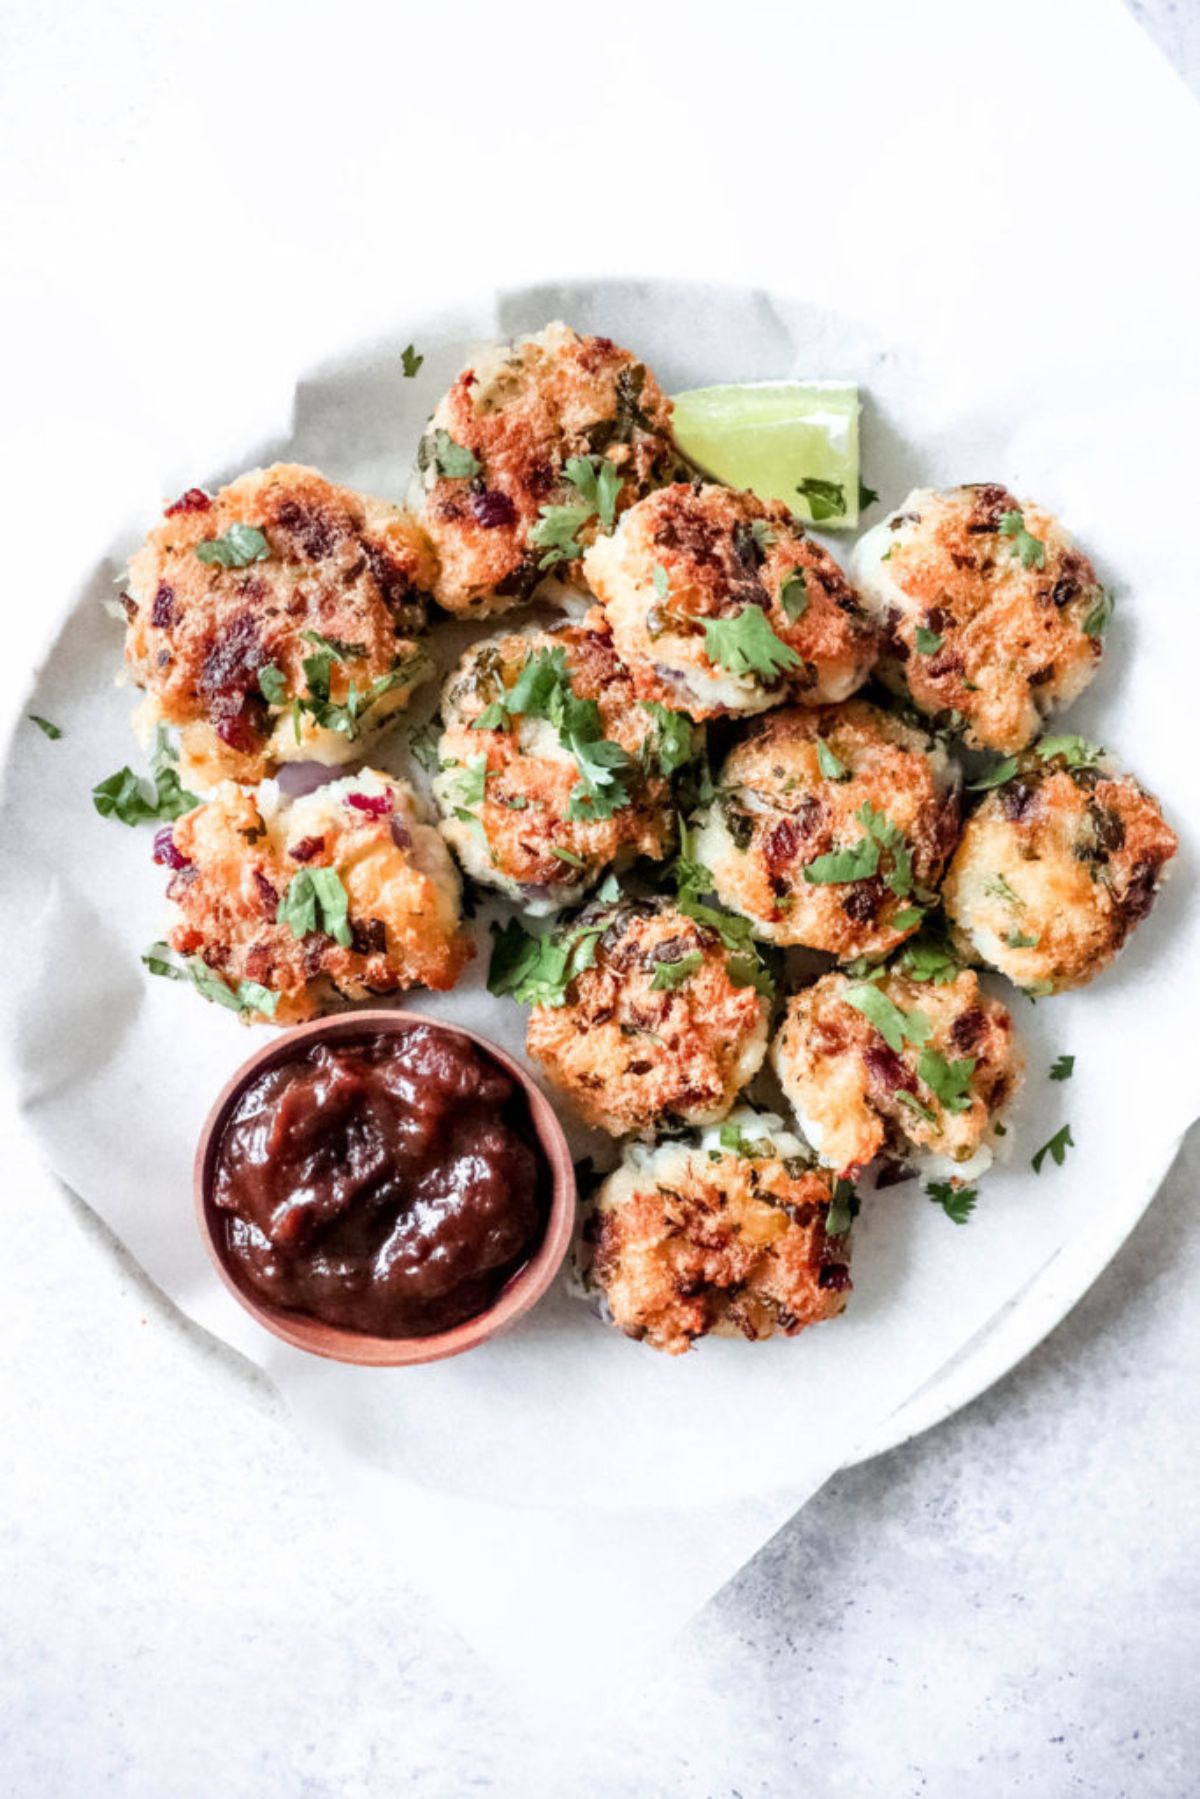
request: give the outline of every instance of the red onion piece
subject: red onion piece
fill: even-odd
[[[346,795],[346,805],[372,818],[380,818],[388,815],[393,810],[393,799],[390,793],[375,795],[356,792]]]

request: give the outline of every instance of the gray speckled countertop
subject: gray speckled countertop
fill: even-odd
[[[596,1714],[567,1733],[519,1713],[494,1677],[344,1525],[322,1469],[266,1383],[163,1304],[91,1215],[75,1204],[7,1207],[7,1265],[23,1274],[5,1318],[10,1378],[0,1386],[0,1429],[13,1461],[6,1480],[0,1662],[0,1792],[43,1799],[107,1793],[135,1799],[369,1799],[400,1792],[440,1799],[483,1793],[514,1799],[754,1799],[840,1795],[1184,1799],[1200,1790],[1195,1668],[1200,1660],[1200,1424],[1200,1241],[1192,1213],[1200,1171],[1200,1132],[1193,1133],[1159,1199],[1098,1285],[1034,1356],[967,1412],[891,1456],[835,1479],[699,1618],[631,1715]],[[1200,9],[1195,0],[1131,0],[1132,9],[1194,88],[1200,90]],[[52,1309],[57,1327],[49,1345],[39,1327]]]

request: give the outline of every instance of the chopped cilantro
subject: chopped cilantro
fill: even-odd
[[[858,1209],[858,1199],[854,1186],[850,1181],[840,1177],[835,1180],[831,1197],[827,1207],[824,1227],[826,1235],[830,1237],[844,1236],[850,1229]]]
[[[1108,754],[1104,748],[1077,734],[1062,734],[1042,738],[1035,746],[1036,753],[1041,760],[1046,761],[1055,757],[1062,757],[1069,769],[1099,766]]]
[[[927,1123],[936,1126],[937,1122],[935,1113],[922,1101],[914,1094],[905,1089],[901,1088],[896,1090],[894,1097],[900,1103],[920,1117]]]
[[[900,1053],[906,1041],[918,1045],[925,1043],[930,1034],[931,1028],[928,1018],[920,1011],[905,1013],[876,985],[866,982],[848,988],[844,995],[845,1002],[863,1015],[895,1053]]]
[[[407,379],[415,378],[424,361],[424,355],[415,353],[415,346],[411,343],[402,350],[402,364],[403,376]]]
[[[938,1051],[926,1048],[921,1051],[917,1069],[918,1075],[948,1112],[957,1113],[970,1109],[971,1103],[969,1088],[976,1065],[975,1058],[969,1057],[948,1062]]]
[[[351,947],[352,937],[348,916],[348,896],[336,869],[327,867],[301,869],[292,879],[278,906],[276,921],[289,927],[295,937],[301,938],[317,930],[331,937],[343,948]]]
[[[790,622],[795,623],[806,613],[809,603],[806,569],[797,566],[784,579],[779,590],[779,598],[782,609]]]
[[[659,991],[676,989],[690,979],[703,964],[703,955],[699,950],[685,955],[675,962],[656,960],[654,974],[651,985],[653,990]]]
[[[158,766],[150,779],[139,777],[127,766],[94,787],[92,793],[95,808],[102,817],[115,817],[123,823],[132,826],[148,822],[170,822],[199,805],[199,798],[181,787],[177,772],[169,766]]]
[[[277,665],[272,663],[260,669],[258,679],[260,692],[269,705],[284,706],[287,701],[287,686],[285,674]]]
[[[1074,1069],[1075,1057],[1071,1054],[1061,1054],[1049,1070],[1049,1080],[1056,1082],[1062,1082],[1071,1078]]]
[[[1040,940],[1039,935],[1028,935],[1021,933],[1018,929],[1014,929],[1006,935],[1005,941],[1008,947],[1015,949],[1032,948],[1037,947]]]
[[[565,1003],[567,991],[575,977],[593,964],[597,941],[607,927],[607,919],[594,925],[569,927],[563,931],[540,936],[530,933],[514,918],[502,927],[492,924],[493,946],[488,977],[488,991],[497,996],[510,996],[522,1004],[557,1007]],[[602,888],[601,898],[609,897]]]
[[[553,844],[549,846],[551,854],[561,861],[570,865],[581,869],[585,867],[584,860],[576,853],[560,845]]]
[[[1001,761],[967,785],[967,791],[984,791],[1006,784],[1017,772],[1018,763],[1016,756],[1010,756]]]
[[[482,712],[471,722],[470,729],[477,731],[507,730],[509,723],[509,715],[506,705],[500,701],[495,701],[486,706]]]
[[[909,930],[920,924],[925,915],[923,908],[918,906],[907,906],[895,913],[891,920],[891,924],[894,929],[904,931]]]
[[[771,998],[775,990],[775,981],[769,969],[759,959],[755,951],[742,954],[730,954],[727,960],[726,969],[731,984],[736,988],[751,987],[762,997]]]
[[[62,728],[40,715],[28,715],[29,722],[33,722],[49,740],[59,740],[63,735]]]
[[[807,501],[813,521],[820,522],[828,518],[845,516],[846,507],[844,485],[812,477],[805,477],[798,484],[796,490]]]
[[[1031,1157],[1031,1165],[1034,1171],[1039,1173],[1048,1153],[1057,1166],[1062,1166],[1065,1160],[1066,1149],[1075,1147],[1069,1125],[1065,1125],[1053,1136]]]
[[[1024,902],[1011,886],[1006,877],[998,872],[985,880],[983,890],[985,894],[999,898],[1005,903],[1017,909],[1024,909]]]
[[[482,465],[471,451],[455,442],[447,430],[439,428],[434,431],[434,460],[437,474],[452,479],[469,479],[482,472]]]
[[[564,470],[565,477],[579,492],[593,514],[598,515],[603,532],[611,532],[615,519],[616,505],[621,485],[621,476],[615,464],[606,458],[597,456],[577,456],[567,460]]]
[[[1112,618],[1115,605],[1114,597],[1110,591],[1102,589],[1099,596],[1090,609],[1083,623],[1083,630],[1086,635],[1099,638],[1103,636]]]
[[[751,604],[735,617],[708,621],[705,625],[705,650],[710,660],[738,676],[758,674],[768,681],[775,681],[786,671],[798,666],[802,658],[775,634],[761,607]]]
[[[487,754],[482,751],[468,758],[465,768],[453,777],[456,797],[461,805],[467,808],[484,803],[488,773]]]
[[[916,628],[915,636],[916,650],[923,655],[931,655],[937,652],[942,646],[944,640],[943,636],[922,626]]]
[[[818,736],[816,742],[818,766],[822,777],[838,782],[850,779],[850,770],[836,755],[824,740]]]
[[[704,904],[697,897],[694,889],[685,887],[678,893],[677,904],[680,911],[697,922],[717,932],[726,948],[740,950],[750,947],[752,928],[749,920]]]
[[[1000,520],[1000,533],[1011,540],[1024,568],[1043,570],[1046,560],[1046,549],[1043,541],[1030,534],[1026,528],[1023,512],[1017,508],[1004,513]]]
[[[198,956],[190,957],[179,963],[173,960],[173,952],[165,941],[152,944],[143,954],[142,961],[151,974],[174,980],[190,980],[200,993],[212,1002],[237,1012],[252,1011],[268,1016],[274,1016],[280,995],[255,981],[243,980],[232,988]]]
[[[695,726],[685,714],[675,712],[656,701],[642,701],[643,708],[650,714],[656,727],[653,752],[663,777],[668,778],[686,765],[695,754]]]
[[[196,556],[202,563],[218,565],[226,569],[245,567],[255,562],[267,560],[271,553],[267,538],[259,528],[242,523],[233,523],[223,537],[203,541],[194,547]]]
[[[949,1219],[957,1225],[967,1224],[978,1199],[977,1189],[969,1188],[956,1189],[950,1182],[935,1182],[927,1183],[925,1190],[927,1196],[932,1202],[941,1206]]]
[[[366,654],[366,645],[329,637],[319,632],[309,629],[300,633],[303,640],[313,645],[321,652],[340,664],[356,658],[360,658]]]
[[[832,884],[853,882],[874,876],[879,866],[879,846],[871,836],[865,835],[849,848],[829,852],[818,857],[804,867],[804,879],[811,884]]]
[[[583,547],[577,540],[579,530],[593,515],[593,508],[580,504],[542,505],[538,521],[529,532],[530,545],[545,551],[537,566],[545,571],[561,562],[575,560],[583,554]]]
[[[431,719],[421,726],[411,731],[408,738],[410,753],[419,766],[427,772],[434,772],[439,766],[438,744],[440,735],[438,721]]]
[[[859,479],[859,511],[864,511],[878,501],[879,496],[877,492],[864,483],[860,474]]]
[[[959,974],[959,965],[949,945],[932,932],[903,946],[895,966],[912,981],[938,986],[950,984]]]

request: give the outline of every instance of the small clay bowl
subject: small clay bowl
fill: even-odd
[[[574,1233],[576,1186],[572,1156],[553,1107],[529,1076],[508,1054],[481,1035],[416,1012],[389,1010],[325,1017],[274,1035],[243,1063],[219,1094],[203,1126],[194,1161],[195,1206],[202,1237],[220,1278],[237,1300],[264,1328],[292,1346],[331,1359],[363,1366],[405,1366],[445,1359],[475,1347],[511,1326],[546,1293],[562,1263]],[[511,1277],[489,1309],[444,1332],[415,1338],[373,1336],[271,1303],[244,1282],[226,1250],[225,1216],[210,1200],[216,1160],[226,1122],[246,1086],[266,1070],[295,1056],[298,1046],[391,1031],[419,1024],[471,1041],[512,1076],[526,1096],[530,1118],[550,1173],[551,1197],[545,1233],[530,1259]]]

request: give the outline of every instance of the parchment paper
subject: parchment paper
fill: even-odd
[[[419,427],[474,340],[536,328],[555,315],[636,346],[670,389],[728,379],[802,375],[859,380],[864,392],[864,475],[891,506],[915,483],[998,478],[1063,514],[1119,596],[1103,672],[1067,723],[1114,748],[1160,797],[1184,842],[1173,879],[1130,949],[1091,990],[1037,1004],[1009,994],[1030,1064],[1026,1093],[1011,1128],[1012,1164],[989,1175],[971,1227],[957,1230],[910,1185],[869,1200],[855,1236],[853,1299],[845,1318],[789,1343],[709,1343],[682,1360],[660,1358],[603,1327],[577,1302],[557,1292],[509,1337],[453,1362],[416,1370],[358,1371],[304,1357],[260,1333],[211,1275],[191,1219],[190,1157],[210,1096],[254,1042],[234,1018],[180,986],[147,978],[138,954],[160,931],[162,876],[150,862],[150,834],[99,819],[89,801],[92,782],[138,755],[127,721],[135,696],[113,685],[121,632],[101,608],[135,539],[131,520],[73,594],[29,706],[69,726],[69,750],[22,726],[12,742],[0,810],[4,859],[0,900],[9,941],[22,946],[4,992],[2,1022],[25,1113],[57,1172],[111,1224],[155,1280],[187,1313],[269,1371],[356,1493],[371,1487],[381,1526],[423,1546],[410,1566],[483,1646],[541,1676],[653,1646],[709,1595],[839,1465],[875,1424],[920,1386],[1102,1210],[1137,1211],[1200,1103],[1194,1046],[1200,925],[1192,888],[1200,792],[1177,748],[1191,721],[1192,536],[1163,517],[1163,479],[1196,492],[1194,430],[1178,408],[1181,361],[1132,342],[1098,282],[1064,334],[1062,306],[1014,310],[1003,339],[944,312],[924,331],[886,277],[853,308],[805,306],[780,294],[665,283],[583,284],[509,292],[435,317],[401,316],[390,338],[347,350],[299,381],[291,427],[230,448],[228,463],[189,474],[208,486],[277,456],[315,463],[333,478],[385,494],[402,495]],[[457,993],[413,1001],[521,1050],[524,1013],[485,994],[486,948]],[[1065,1167],[1031,1174],[1029,1155],[1066,1121],[1077,1143]],[[400,378],[400,348],[414,340],[427,358],[416,382]],[[1076,1055],[1075,1079],[1051,1086],[1045,1071],[1060,1051]],[[1172,344],[1194,377],[1198,360],[1182,332]]]

